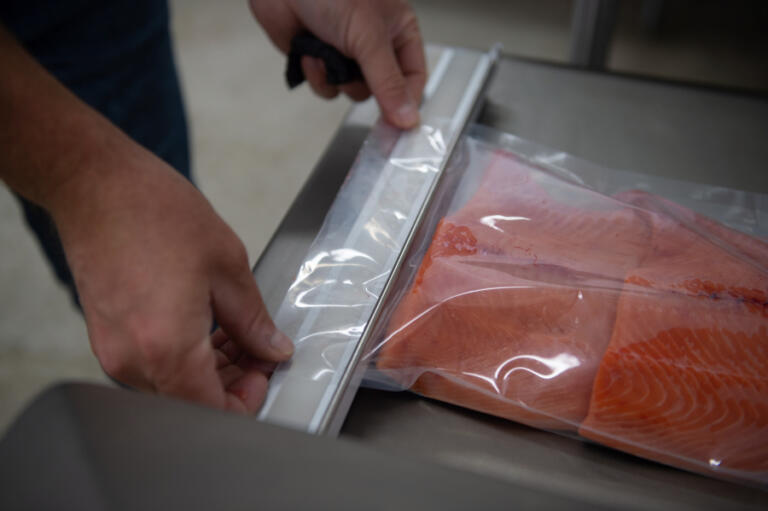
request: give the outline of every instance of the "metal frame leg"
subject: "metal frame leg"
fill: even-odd
[[[570,59],[571,63],[581,68],[597,70],[605,69],[618,11],[618,0],[574,0],[571,25],[571,46]]]

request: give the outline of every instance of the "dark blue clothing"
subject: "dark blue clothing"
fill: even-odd
[[[167,162],[183,175],[190,179],[190,164],[186,118],[174,61],[169,26],[169,9],[165,0],[3,0],[0,4],[0,21],[45,68],[86,103],[103,114],[132,138]],[[52,220],[44,210],[19,197],[28,224],[37,237],[57,276],[70,290],[77,301],[73,280]]]

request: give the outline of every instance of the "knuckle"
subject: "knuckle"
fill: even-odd
[[[127,358],[117,353],[107,351],[96,354],[102,368],[107,375],[119,381],[126,383],[131,383],[126,381],[130,376],[130,364]]]

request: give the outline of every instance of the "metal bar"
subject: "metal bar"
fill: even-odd
[[[573,5],[571,28],[571,41],[570,62],[581,68],[596,70],[605,69],[617,16],[618,4],[617,0],[576,0]]]

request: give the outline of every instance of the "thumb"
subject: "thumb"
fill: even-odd
[[[400,68],[397,58],[389,41],[373,42],[368,45],[369,50],[361,52],[357,59],[363,73],[365,80],[378,103],[386,120],[397,127],[404,129],[412,128],[419,123],[418,105],[409,90],[408,84]]]
[[[287,360],[293,353],[294,348],[291,340],[276,328],[266,309],[252,274],[247,266],[222,276],[212,285],[212,296],[214,317],[226,335],[246,352],[257,359],[276,362]]]

